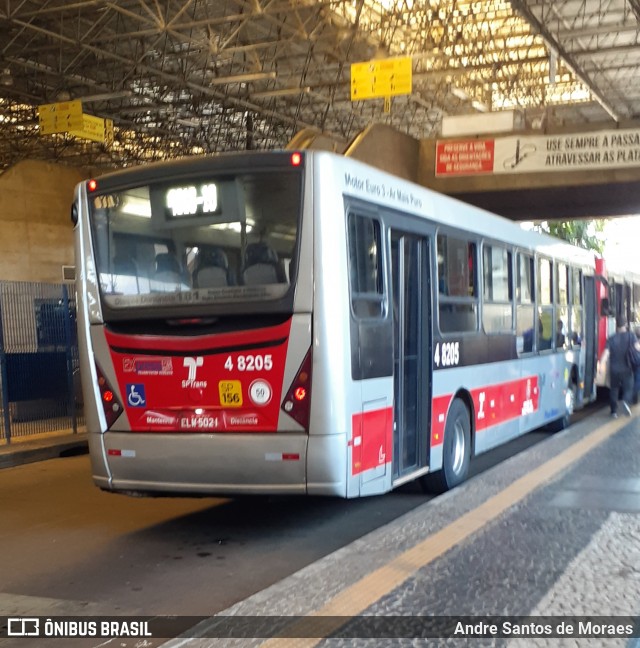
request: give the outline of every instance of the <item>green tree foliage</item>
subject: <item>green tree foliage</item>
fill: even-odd
[[[594,220],[552,221],[540,223],[537,227],[542,231],[556,237],[564,240],[574,245],[602,254],[604,249],[604,229],[606,221],[600,219]]]

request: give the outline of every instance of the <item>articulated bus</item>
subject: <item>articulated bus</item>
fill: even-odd
[[[464,481],[472,457],[538,427],[565,428],[573,411],[594,397],[597,354],[595,264],[592,254],[342,156],[322,151],[228,154],[166,162],[116,172],[78,185],[72,209],[76,237],[78,314],[84,396],[94,482],[103,489],[130,494],[300,494],[354,497],[383,493],[413,479],[441,492]]]

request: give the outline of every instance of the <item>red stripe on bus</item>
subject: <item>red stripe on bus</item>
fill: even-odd
[[[245,347],[249,348],[257,344],[272,343],[277,339],[288,339],[292,320],[290,319],[276,326],[222,333],[208,334],[197,336],[174,336],[139,334],[126,334],[116,333],[105,328],[105,336],[109,347],[151,352],[166,351],[179,353],[188,352],[201,354],[221,348],[228,347]]]
[[[475,427],[478,432],[498,424],[506,422],[537,411],[539,406],[538,376],[530,376],[518,380],[476,389],[471,392],[473,398],[475,411]]]
[[[348,443],[351,447],[352,459],[351,474],[356,475],[367,470],[392,462],[393,432],[393,408],[389,407],[376,410],[358,413],[352,416],[352,440]]]
[[[474,405],[475,431],[480,432],[489,428],[537,411],[539,407],[539,396],[538,377],[533,375],[513,381],[475,388],[470,391]],[[448,394],[436,397],[432,401],[431,448],[443,444],[447,413],[454,394]]]
[[[452,394],[436,397],[432,399],[432,413],[431,436],[431,447],[435,447],[441,445],[444,439],[444,432],[446,420],[446,415],[453,397]]]

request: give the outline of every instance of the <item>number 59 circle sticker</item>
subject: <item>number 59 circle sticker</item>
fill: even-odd
[[[249,388],[249,397],[255,405],[263,406],[268,404],[272,396],[272,390],[270,385],[266,380],[259,379],[252,382]]]

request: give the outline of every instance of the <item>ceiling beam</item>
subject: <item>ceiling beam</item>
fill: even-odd
[[[617,122],[621,121],[627,115],[621,115],[613,104],[602,93],[593,83],[589,77],[582,71],[578,63],[574,59],[572,54],[568,53],[541,21],[537,17],[529,7],[525,0],[510,0],[512,6],[517,11],[533,26],[552,49],[556,51],[559,56],[569,68],[572,72],[589,90],[593,96],[608,114]]]

